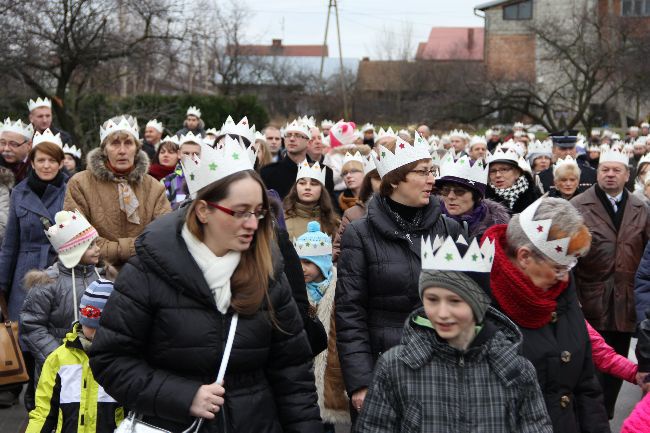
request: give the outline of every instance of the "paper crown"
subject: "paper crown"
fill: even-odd
[[[416,131],[415,136],[414,144],[412,145],[396,136],[396,144],[394,153],[389,150],[381,144],[377,145],[377,150],[379,153],[379,159],[376,154],[372,154],[375,165],[381,178],[382,178],[388,173],[407,164],[424,159],[432,159],[429,150],[429,146],[427,141],[419,135]]]
[[[100,142],[103,143],[106,138],[112,134],[118,132],[123,132],[127,133],[131,135],[139,142],[139,136],[137,120],[133,117],[129,116],[120,116],[117,124],[113,119],[109,119],[104,125],[100,126]]]
[[[553,168],[554,177],[560,167],[567,166],[572,166],[576,168],[581,169],[580,168],[577,162],[574,158],[569,155],[568,155],[563,158],[557,160]]]
[[[346,153],[343,160],[343,166],[347,163],[353,161],[359,162],[363,165],[364,165],[364,161],[368,161],[367,160],[361,153],[357,151],[353,156],[350,152],[346,152]]]
[[[146,125],[145,129],[150,127],[155,129],[160,133],[162,134],[164,129],[163,126],[162,122],[157,121],[157,119],[153,119],[149,121],[148,121]]]
[[[255,140],[255,126],[249,126],[248,120],[246,116],[245,116],[236,124],[231,116],[228,116],[221,128],[218,135],[234,134],[246,138],[252,144]]]
[[[218,136],[220,135],[220,131],[216,130],[216,128],[210,128],[205,131],[205,135],[211,135]]]
[[[455,137],[456,138],[460,138],[464,140],[468,140],[469,142],[470,137],[467,133],[462,130],[453,129],[455,130],[451,131],[450,131],[448,135],[450,139]]]
[[[48,98],[42,98],[42,99],[39,97],[35,100],[30,99],[27,104],[29,112],[33,111],[34,109],[42,107],[51,108],[51,100]]]
[[[543,141],[536,140],[531,142],[528,146],[527,155],[528,156],[535,154],[548,155],[552,155],[553,142],[551,140],[547,140]]]
[[[200,109],[195,106],[191,106],[187,109],[186,114],[186,116],[194,116],[200,119],[201,117],[201,113]]]
[[[321,128],[331,128],[333,125],[334,127],[334,122],[332,120],[324,119],[321,123]]]
[[[376,169],[376,166],[372,155],[375,154],[374,150],[366,157],[364,157],[364,176],[368,174],[371,171]]]
[[[74,212],[66,211],[57,212],[55,216],[55,224],[48,228],[45,232],[46,236],[59,255],[59,260],[68,268],[73,268],[78,264],[85,251],[92,241],[98,237],[97,231],[77,209]]]
[[[641,123],[640,127],[643,128],[650,128],[650,123],[646,122],[642,122],[644,123]]]
[[[525,125],[521,122],[515,122],[513,126],[513,129],[525,129]]]
[[[195,199],[199,190],[221,179],[238,172],[248,170],[253,170],[256,156],[251,146],[247,149],[239,141],[228,136],[226,136],[216,149],[200,142],[201,150],[201,158],[183,157],[181,163],[191,197]]]
[[[161,143],[170,142],[171,142],[177,145],[178,146],[180,146],[180,139],[177,135],[174,135],[170,136],[165,136],[162,140],[161,138]]]
[[[14,122],[9,118],[6,118],[0,132],[11,132],[19,134],[23,136],[27,140],[31,140],[34,132],[32,124],[24,123],[19,119]]]
[[[311,257],[332,255],[333,250],[331,238],[321,232],[320,224],[316,221],[310,221],[307,226],[308,231],[299,237],[298,239],[294,238],[294,246],[299,257]]]
[[[316,161],[311,167],[306,159],[305,160],[297,167],[299,167],[296,179],[296,181],[303,178],[308,178],[316,180],[320,182],[323,186],[325,185],[326,171],[326,167],[321,168],[320,164]]]
[[[311,134],[309,126],[302,122],[298,118],[285,126],[283,136],[290,132],[294,133],[298,133],[302,134],[309,139],[311,138]]]
[[[69,146],[66,144],[63,146],[63,150],[64,154],[69,154],[77,158],[77,159],[81,159],[82,154],[81,149],[77,148],[75,145]]]
[[[383,130],[385,129],[381,127],[378,133],[376,133],[375,139],[375,143],[376,143],[380,140],[386,138],[393,138],[393,139],[397,137],[397,135],[393,130],[390,126],[387,130]]]
[[[314,117],[312,116],[308,116],[304,115],[306,116],[298,117],[298,121],[306,125],[310,128],[316,127],[316,121]]]
[[[522,144],[520,142],[516,142],[512,138],[504,143],[497,146],[498,149],[499,147],[505,151],[509,149],[511,149],[515,151],[516,152],[518,156],[522,157],[525,155],[526,151]]]
[[[532,169],[529,163],[517,153],[514,149],[510,148],[504,152],[503,148],[501,146],[497,146],[497,148],[494,153],[487,158],[488,165],[492,163],[499,162],[510,162],[514,165],[518,166],[522,171],[532,174]]]
[[[428,142],[432,145],[438,145],[440,141],[440,137],[434,134],[433,134],[428,138]]]
[[[34,135],[32,139],[32,147],[35,147],[43,143],[51,143],[63,148],[63,144],[59,132],[55,136],[48,127],[43,133],[37,131]]]
[[[644,163],[650,163],[650,153],[645,155],[640,158],[637,164],[637,169]]]
[[[634,146],[640,146],[645,147],[646,145],[646,144],[650,138],[650,137],[646,136],[641,136],[637,138],[634,143]]]
[[[592,129],[591,132],[591,137],[599,137],[601,135],[601,131],[598,129]]]
[[[260,132],[256,131],[255,134],[255,141],[261,141],[266,142],[266,136]],[[321,135],[322,137],[322,134]]]
[[[178,142],[179,146],[190,143],[198,144],[202,144],[203,142],[203,138],[200,133],[195,135],[192,131],[188,131],[187,134],[183,134],[178,138]]]
[[[473,238],[464,255],[460,253],[457,244],[468,245],[464,237],[461,234],[456,241],[450,236],[443,239],[437,235],[432,242],[430,237],[426,239],[422,238],[421,247],[422,269],[428,269],[442,271],[476,272],[485,273],[489,273],[492,267],[495,251],[495,242],[487,237],[479,248],[477,238]]]
[[[536,248],[556,263],[567,266],[572,264],[581,254],[568,255],[568,249],[571,238],[567,237],[554,240],[548,240],[549,232],[552,226],[552,219],[539,220],[534,217],[541,203],[547,197],[543,196],[537,200],[523,211],[519,214],[519,224],[526,235]]]
[[[487,141],[486,137],[476,135],[472,137],[469,144],[469,148],[471,149],[474,145],[481,144],[487,145]]]
[[[635,126],[630,126],[632,127],[629,127],[628,131],[631,132],[637,132],[639,131],[639,127]]]
[[[627,166],[629,163],[629,157],[618,150],[612,148],[601,152],[599,159],[599,164],[607,162],[616,162],[621,163]]]
[[[470,184],[479,183],[487,186],[488,178],[488,166],[480,159],[471,164],[471,159],[466,155],[461,156],[461,157],[455,161],[452,154],[447,154],[443,159],[440,166],[440,177],[443,178],[449,176],[467,180]]]
[[[322,143],[324,146],[329,147],[331,146],[330,141],[330,137],[329,135],[325,136],[324,133],[321,133],[320,135]]]
[[[589,145],[587,148],[587,152],[600,152],[601,150],[601,146],[598,146],[600,145],[594,143],[594,144]]]
[[[361,132],[364,133],[371,130],[374,132],[375,130],[375,128],[373,124],[371,123],[365,123],[361,128]]]

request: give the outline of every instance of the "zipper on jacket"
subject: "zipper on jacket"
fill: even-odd
[[[467,395],[465,391],[466,385],[464,379],[464,369],[465,363],[463,354],[461,352],[459,359],[458,364],[460,368],[458,369],[459,373],[458,388],[458,392]],[[464,407],[463,405],[459,405],[459,415],[458,419],[459,423],[459,428],[464,430],[466,422]],[[462,401],[462,396],[458,395],[459,399],[458,401]]]

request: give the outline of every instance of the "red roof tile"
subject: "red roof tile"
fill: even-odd
[[[283,45],[281,40],[277,39],[274,39],[272,45],[239,45],[238,48],[239,55],[254,56],[274,56],[297,57],[319,57],[323,56],[328,57],[328,49],[327,45]],[[226,49],[231,56],[235,49],[235,47],[231,45]]]
[[[484,34],[484,28],[480,27],[473,27],[469,28],[432,28],[427,42],[419,44],[416,55],[416,60],[483,60]]]

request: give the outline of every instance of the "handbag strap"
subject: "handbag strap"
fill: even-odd
[[[4,322],[9,320],[8,306],[6,300],[4,291],[0,290],[0,321]]]

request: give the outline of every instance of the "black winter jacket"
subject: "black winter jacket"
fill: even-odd
[[[212,294],[198,266],[188,251],[181,235],[186,209],[182,208],[154,221],[136,241],[136,254],[120,272],[113,292],[102,315],[101,324],[91,348],[91,367],[97,380],[111,396],[144,417],[144,421],[174,432],[185,430],[191,423],[189,410],[195,395],[201,385],[213,383],[220,365],[232,314],[223,315],[218,311]],[[311,369],[311,352],[295,302],[285,275],[281,271],[281,260],[276,260],[276,278],[270,282],[268,293],[277,327],[272,324],[267,300],[254,316],[240,316],[224,384],[226,390],[224,406],[215,420],[206,422],[200,432],[267,432],[279,433],[322,432],[313,373]]]
[[[602,390],[596,378],[592,357],[591,346],[583,314],[579,306],[573,277],[571,277],[570,285],[557,299],[557,320],[537,329],[519,328],[523,335],[523,355],[531,361],[536,370],[538,380],[555,433],[610,433],[608,417],[604,407]]]
[[[385,198],[376,195],[369,203],[367,215],[349,224],[342,237],[341,253],[337,263],[338,271],[335,306],[337,346],[346,388],[349,394],[370,385],[376,360],[383,353],[400,342],[405,321],[411,312],[421,305],[418,289],[418,281],[421,268],[421,237],[465,234],[458,223],[442,215],[437,197],[431,197],[430,204],[424,208],[423,221],[420,229],[413,233],[404,233],[392,217]]]

